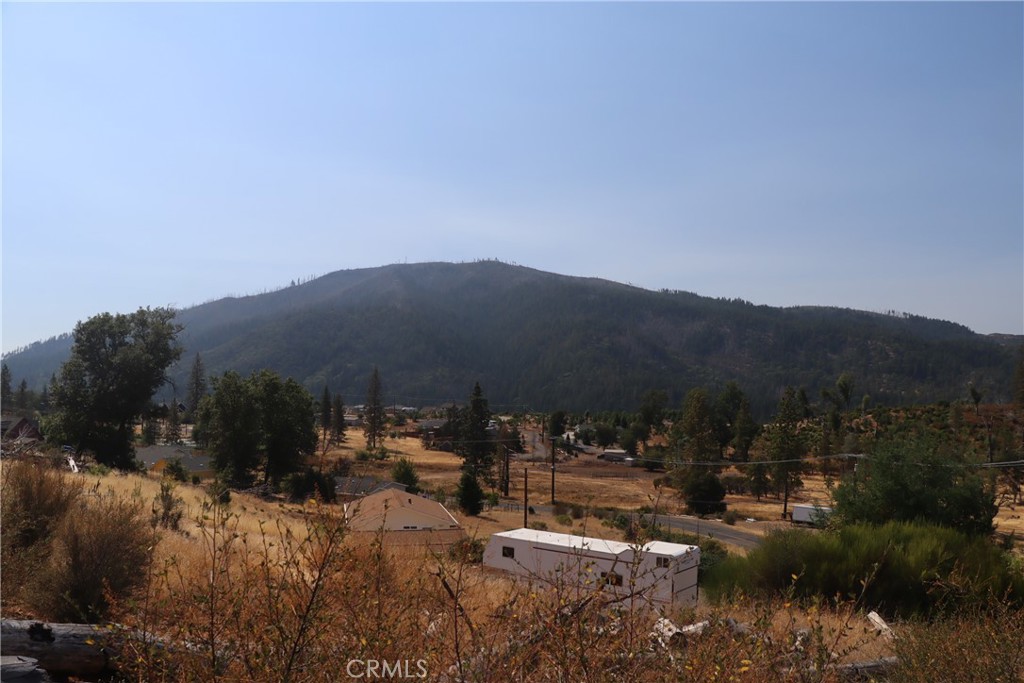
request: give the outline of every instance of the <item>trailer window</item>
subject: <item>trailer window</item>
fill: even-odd
[[[668,568],[670,565],[670,558],[664,557],[656,557],[656,568]]]
[[[502,557],[509,558],[515,558],[515,552],[514,547],[508,546],[502,546]]]
[[[614,572],[602,572],[601,575],[602,582],[612,586],[622,586],[623,581],[621,576]]]

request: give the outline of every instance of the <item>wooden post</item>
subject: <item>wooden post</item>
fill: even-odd
[[[524,516],[523,527],[528,529],[528,468],[524,468],[524,495],[523,514]]]
[[[556,502],[555,493],[555,437],[550,437],[551,447],[551,502],[553,506]]]

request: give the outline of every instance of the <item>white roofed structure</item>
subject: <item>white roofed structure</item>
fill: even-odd
[[[628,595],[629,591],[654,603],[689,606],[697,604],[697,572],[701,553],[697,546],[655,541],[643,545],[523,528],[492,534],[484,553],[484,565],[543,582],[571,579],[613,591],[618,596]]]

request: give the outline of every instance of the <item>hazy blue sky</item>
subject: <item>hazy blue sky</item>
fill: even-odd
[[[1024,7],[1021,3],[571,4],[3,4],[3,43],[3,346],[6,350],[73,329],[75,322],[102,311],[126,312],[145,305],[185,305],[272,288],[312,274],[398,262],[500,258],[536,268],[781,306],[809,304],[903,311],[960,322],[980,332],[1024,333]]]

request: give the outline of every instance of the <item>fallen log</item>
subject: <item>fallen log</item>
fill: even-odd
[[[112,632],[98,625],[84,624],[61,624],[24,620],[5,620],[0,621],[0,653],[6,657],[18,657],[35,659],[38,667],[52,674],[84,676],[97,675],[109,670],[114,646]]]
[[[31,657],[11,656],[2,655],[0,659],[0,680],[4,683],[52,683],[52,679],[48,676],[47,672],[39,667],[37,661]]]

